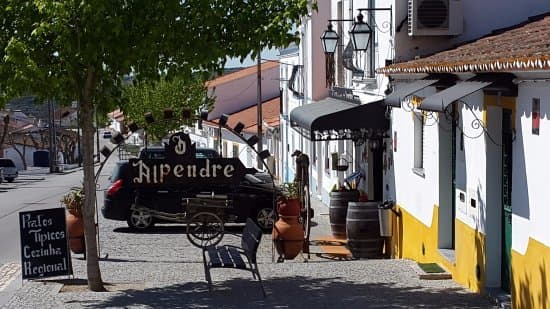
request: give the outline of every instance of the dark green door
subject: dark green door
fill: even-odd
[[[452,138],[451,149],[452,156],[451,161],[452,169],[451,173],[452,189],[451,187],[452,193],[452,207],[451,234],[452,240],[451,245],[451,249],[455,249],[455,228],[456,206],[456,166],[457,158],[456,160],[457,144],[457,134],[458,116],[457,105],[453,102],[452,111],[452,117],[451,134]]]
[[[501,272],[501,277],[502,289],[510,293],[511,265],[511,248],[512,226],[512,145],[513,141],[512,122],[512,111],[508,109],[503,109],[503,120],[502,127],[503,131],[502,138],[502,201],[503,208],[502,215],[502,259],[501,263],[502,267]]]

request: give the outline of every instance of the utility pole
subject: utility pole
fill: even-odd
[[[49,141],[48,145],[49,157],[49,163],[50,173],[51,173],[55,172],[54,165],[54,149],[53,140],[55,139],[54,134],[54,130],[53,111],[52,102],[49,98],[47,102],[48,106],[48,131]]]
[[[99,120],[97,109],[97,104],[94,104],[95,121],[96,137],[96,155],[97,161],[95,162],[100,162],[100,151],[99,132],[99,123],[98,118]]]
[[[81,167],[82,165],[82,161],[81,144],[80,133],[81,129],[80,108],[80,102],[78,101],[76,102],[77,106],[77,135],[78,155],[78,166]]]
[[[263,147],[263,139],[262,124],[263,120],[262,111],[262,99],[261,78],[262,80],[261,73],[261,48],[259,48],[257,56],[257,135],[258,139],[257,148],[257,152],[260,153]],[[262,168],[262,159],[258,157],[257,162],[258,168]]]

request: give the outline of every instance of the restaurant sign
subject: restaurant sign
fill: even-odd
[[[60,208],[44,209],[19,213],[20,233],[21,244],[22,276],[23,279],[39,278],[72,274],[69,251],[68,250],[68,239],[66,227],[66,217],[64,208]]]
[[[172,135],[169,139],[169,143],[165,146],[166,152],[165,159],[130,159],[130,173],[132,184],[136,186],[177,185],[185,184],[200,185],[204,184],[213,185],[235,185],[239,183],[244,175],[246,169],[242,163],[238,158],[196,158],[196,146],[191,141],[188,135],[181,132]]]

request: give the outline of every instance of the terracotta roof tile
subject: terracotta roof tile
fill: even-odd
[[[206,82],[206,87],[213,87],[232,81],[237,80],[246,76],[256,74],[257,70],[256,64],[254,65],[237,71],[232,73],[228,73],[210,81]],[[261,70],[263,71],[271,69],[279,66],[279,62],[269,61],[261,64]]]
[[[428,57],[392,65],[378,69],[379,73],[391,74],[406,73],[440,73],[463,72],[486,72],[509,71],[550,70],[550,12],[537,17],[523,24],[499,30],[488,36],[447,51],[440,52]]]
[[[228,120],[227,125],[232,128],[240,121],[245,125],[244,132],[251,133],[256,133],[257,121],[257,107],[258,106],[254,105],[238,112],[231,114]],[[262,102],[262,115],[263,121],[272,127],[279,127],[280,103],[280,97],[275,97],[275,98]],[[217,124],[220,119],[214,119],[209,123]]]

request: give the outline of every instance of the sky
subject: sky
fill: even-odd
[[[226,68],[243,67],[247,67],[256,64],[256,59],[252,59],[248,56],[241,64],[238,58],[229,58],[226,64]],[[276,60],[278,59],[279,51],[278,49],[264,49],[261,54],[261,58],[264,59],[272,60]]]

